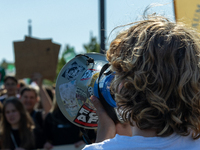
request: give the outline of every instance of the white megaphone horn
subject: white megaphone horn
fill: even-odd
[[[56,95],[57,103],[61,111],[66,118],[71,122],[77,126],[87,129],[97,129],[98,115],[97,117],[95,109],[89,97],[93,94],[99,98],[108,114],[112,118],[114,122],[118,122],[120,116],[116,112],[116,103],[113,98],[110,92],[110,84],[113,78],[114,78],[114,74],[110,72],[108,62],[106,59],[105,55],[97,53],[88,53],[84,54],[78,55],[67,63],[62,69],[59,74],[56,83]]]

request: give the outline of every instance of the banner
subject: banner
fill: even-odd
[[[59,44],[52,43],[51,39],[45,40],[41,40],[29,37],[25,37],[25,41],[14,42],[15,61],[16,73],[16,77],[19,79],[25,78],[29,78],[33,75],[32,74],[37,72],[41,74],[42,74],[43,78],[46,79],[53,81],[55,79],[56,75],[56,71],[58,60],[58,56],[60,48]]]
[[[190,27],[196,28],[196,29],[200,31],[200,24],[199,26],[200,20],[200,1],[198,0],[174,0],[174,8],[176,20],[178,22],[182,22],[189,26]]]

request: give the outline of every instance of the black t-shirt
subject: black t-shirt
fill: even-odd
[[[21,147],[21,145],[24,145],[23,141],[21,141],[20,134],[20,130],[18,129],[11,129],[10,136],[11,143],[9,145],[9,149],[13,150],[19,147]],[[33,145],[29,145],[29,149],[31,149],[35,148],[34,143],[30,143]],[[23,146],[22,148],[24,148]]]
[[[73,124],[67,119],[65,117],[58,108],[54,113],[49,113],[46,117],[44,123],[44,129],[46,137],[46,139],[52,143],[54,145],[58,145],[73,144],[81,140],[83,140],[82,135],[82,134],[79,127]],[[90,140],[94,142],[96,138],[96,132],[93,130],[86,130],[87,133]]]
[[[35,136],[35,142],[36,148],[43,148],[44,145],[46,141],[44,132],[44,128],[43,124],[44,122],[42,116],[42,111],[36,110],[38,111],[34,110],[33,110],[30,115],[31,115],[32,118],[35,124],[34,134]]]
[[[82,140],[81,133],[79,129],[80,128],[76,126],[66,119],[62,113],[59,110],[54,113],[55,114],[50,113],[46,116],[44,124],[44,129],[47,140],[53,144],[54,145],[58,145],[73,144],[81,140]]]
[[[15,148],[19,147],[21,142],[19,134],[19,130],[15,129],[16,130],[12,129],[11,128],[11,133],[12,137],[11,138],[12,144],[10,145],[10,149],[14,150]]]

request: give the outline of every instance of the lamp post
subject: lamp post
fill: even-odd
[[[28,36],[31,37],[32,35],[32,29],[31,22],[32,22],[30,18],[28,21],[29,26],[28,24]]]
[[[100,45],[100,53],[104,53],[103,52],[105,49],[105,1],[103,0],[99,0],[100,4],[100,40],[101,38]]]

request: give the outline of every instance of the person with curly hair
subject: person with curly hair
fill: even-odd
[[[118,34],[116,38],[111,42],[110,47],[106,54],[108,60],[111,66],[111,70],[116,73],[111,85],[111,93],[114,93],[115,100],[125,123],[119,123],[115,124],[108,116],[100,101],[94,96],[90,97],[96,109],[99,119],[96,143],[86,146],[83,150],[102,149],[138,149],[160,149],[164,150],[179,149],[200,149],[200,70],[199,66],[200,56],[200,38],[197,32],[193,29],[188,28],[182,24],[172,22],[163,16],[153,15],[148,15],[144,20],[132,23],[130,27]]]

